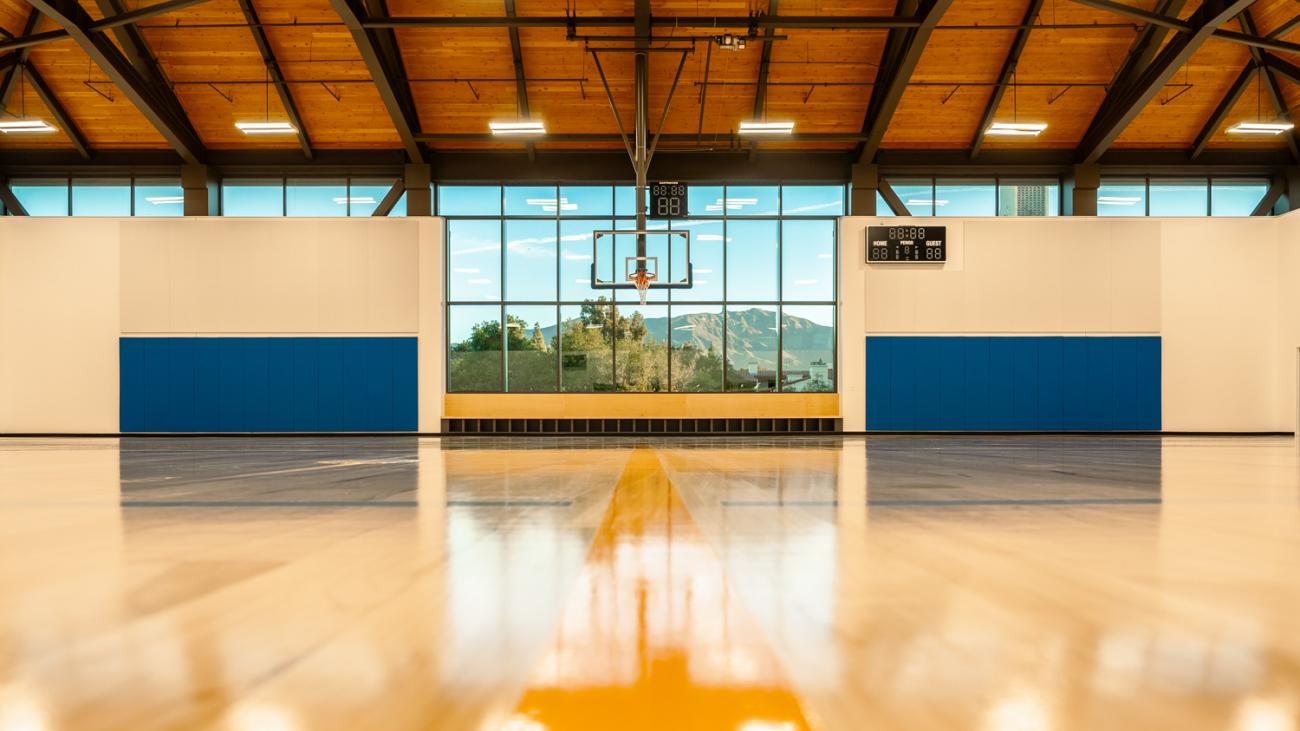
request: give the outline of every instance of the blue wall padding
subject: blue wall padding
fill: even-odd
[[[418,363],[416,338],[370,337],[213,337],[120,338],[120,428],[122,432],[318,432],[341,431],[415,431],[418,427]]]
[[[866,424],[868,430],[967,431],[1152,431],[1161,429],[1161,342],[1159,337],[1096,337],[872,336],[866,338]]]

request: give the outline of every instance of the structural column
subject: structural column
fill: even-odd
[[[1094,216],[1098,215],[1097,198],[1101,177],[1101,170],[1099,165],[1093,164],[1074,165],[1072,173],[1066,182],[1065,215],[1072,216]]]
[[[879,188],[879,175],[878,166],[874,164],[860,163],[852,165],[850,204],[850,215],[857,216],[874,216],[879,215],[877,208],[877,195]]]
[[[185,216],[212,216],[219,215],[219,179],[214,169],[207,165],[191,164],[183,167],[181,173],[181,180],[183,191],[183,212]]]
[[[1285,168],[1280,172],[1285,181],[1285,201],[1284,206],[1286,211],[1292,211],[1300,209],[1300,166],[1290,166]]]
[[[406,210],[408,216],[433,216],[431,184],[431,166],[427,164],[406,164],[404,168],[403,180],[406,192]]]

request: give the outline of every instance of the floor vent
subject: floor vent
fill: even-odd
[[[458,435],[554,435],[579,434],[643,435],[738,434],[777,434],[836,433],[842,431],[842,420],[837,418],[795,418],[635,419],[493,419],[458,418],[442,420],[442,433]]]

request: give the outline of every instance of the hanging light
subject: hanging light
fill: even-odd
[[[287,121],[273,121],[269,119],[269,100],[270,78],[268,69],[265,87],[265,121],[237,121],[234,126],[246,135],[270,135],[297,134],[299,130],[294,125]]]
[[[1262,84],[1257,74],[1257,122],[1240,122],[1227,129],[1227,133],[1241,135],[1261,135],[1270,136],[1279,135],[1293,129],[1295,124],[1287,122],[1263,122],[1262,107]],[[1262,65],[1257,73],[1262,74],[1263,69]]]
[[[20,115],[17,119],[9,120],[0,120],[0,133],[6,134],[15,133],[43,133],[56,131],[55,127],[40,119],[28,119],[25,113],[25,95],[24,91],[25,71],[25,65],[20,65],[19,70],[19,77],[20,87],[19,91],[20,107]]]
[[[1023,137],[1037,137],[1049,127],[1046,123],[1028,122],[1018,122],[1018,81],[1016,76],[1013,72],[1012,86],[1013,96],[1013,122],[994,122],[985,131],[985,135]]]

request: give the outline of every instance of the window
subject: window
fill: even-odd
[[[143,217],[183,216],[184,212],[184,191],[178,181],[162,179],[136,179],[134,183],[133,196],[133,215]]]
[[[354,179],[349,182],[347,197],[347,215],[354,217],[372,216],[374,212],[392,188],[394,180],[376,180]],[[395,211],[390,211],[390,216],[395,214]]]
[[[782,336],[781,340],[782,356],[782,391],[827,392],[834,390],[835,362],[835,307],[830,305],[785,305],[782,310]]]
[[[892,188],[912,216],[934,216],[934,189],[932,180],[924,179],[890,181]]]
[[[131,216],[132,199],[130,179],[74,179],[72,183],[71,198],[71,212],[73,216]]]
[[[964,216],[968,217],[993,216],[997,214],[997,203],[996,184],[991,180],[937,180],[934,206],[938,216]]]
[[[781,190],[782,215],[787,216],[843,216],[845,208],[845,186],[840,185],[832,186],[784,186]]]
[[[1211,191],[1212,216],[1250,216],[1267,193],[1270,185],[1268,180],[1237,179],[1213,179]]]
[[[221,190],[222,216],[268,217],[285,215],[284,185],[282,180],[247,180],[229,179],[222,182]]]
[[[25,180],[13,180],[10,188],[29,216],[69,216],[69,183],[67,179],[27,179]]]
[[[1098,190],[1098,216],[1147,216],[1147,195],[1144,180],[1104,180]]]
[[[1209,196],[1208,181],[1204,179],[1192,179],[1188,180],[1151,180],[1149,186],[1149,216],[1207,216],[1209,211]]]
[[[501,391],[502,387],[502,337],[499,307],[494,305],[461,305],[449,307],[447,323],[449,338],[448,391],[455,392]]]
[[[599,259],[602,279],[623,279],[624,257],[635,255],[638,237],[628,234],[602,236],[598,258],[593,255],[594,232],[635,229],[635,194],[627,185],[440,186],[437,193],[447,228],[448,391],[453,392],[758,392],[834,390],[837,218],[845,209],[844,186],[689,186],[690,212],[684,219],[646,221],[649,231],[689,231],[694,287],[651,290],[644,306],[634,290],[593,289],[592,266]],[[660,280],[685,278],[685,242],[682,237],[650,236],[648,255],[657,256]],[[793,338],[787,348],[781,344],[787,331]],[[782,320],[783,300],[789,314]]]
[[[499,301],[501,297],[501,222],[497,220],[467,220],[452,220],[448,224],[447,250],[449,275],[448,298],[452,301]]]
[[[1058,181],[1050,179],[1035,180],[1027,179],[998,179],[998,216],[1060,216],[1060,186]]]
[[[497,216],[501,214],[501,189],[497,186],[437,186],[438,215],[446,217],[457,216]]]
[[[347,180],[330,180],[312,179],[300,180],[290,179],[287,184],[285,200],[286,216],[321,217],[348,216],[349,197]]]

